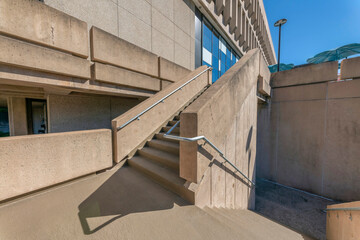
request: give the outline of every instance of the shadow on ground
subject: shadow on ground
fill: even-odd
[[[291,228],[299,232],[303,233],[316,239],[325,240],[326,238],[326,214],[325,210],[327,205],[335,204],[335,202],[317,197],[301,192],[280,186],[263,179],[257,179],[256,194],[256,207],[255,211],[268,218],[283,225]]]
[[[129,214],[143,212],[162,210],[173,208],[175,204],[181,206],[189,205],[186,201],[165,190],[161,187],[132,169],[128,167],[123,167],[118,170],[109,178],[94,192],[78,206],[79,212],[78,214],[84,234],[88,235],[96,232],[116,220]],[[89,222],[91,218],[101,217],[99,216],[108,216],[111,218],[99,225],[91,229]]]

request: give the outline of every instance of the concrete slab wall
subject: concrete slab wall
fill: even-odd
[[[9,137],[0,139],[0,201],[30,192],[59,183],[104,169],[112,166],[112,149],[111,130],[103,129],[97,130],[39,135]]]
[[[111,129],[111,120],[116,117],[124,113],[141,102],[141,100],[135,99],[117,97],[103,96],[72,96],[50,95],[48,97],[48,106],[49,128],[49,132],[54,133],[61,132],[85,130],[104,128]]]
[[[195,69],[195,8],[193,2],[189,0],[181,0],[157,1],[141,0],[131,1],[121,0],[117,1],[109,0],[104,0],[100,1],[96,0],[44,0],[45,4],[79,19],[87,23],[89,29],[94,26],[136,45],[146,50],[191,70]]]
[[[358,201],[356,202],[352,202],[340,204],[330,205],[327,208],[326,236],[326,239],[331,240],[355,240],[359,238],[360,234],[360,213],[359,208],[360,210],[360,202]]]
[[[227,158],[247,176],[255,182],[256,133],[257,129],[257,87],[260,65],[266,64],[259,50],[253,49],[242,58],[206,91],[180,114],[180,136],[187,137],[204,136],[223,152]],[[254,189],[249,182],[238,173],[208,145],[203,145],[202,141],[196,142],[180,142],[180,176],[192,183],[195,194],[195,204],[199,206],[208,206],[238,208],[254,208]]]
[[[337,63],[327,63],[316,66],[310,66],[287,71],[287,73],[273,75],[273,83],[281,88],[273,88],[271,104],[264,106],[259,113],[258,129],[262,144],[258,144],[257,175],[286,185],[338,200],[347,201],[352,201],[360,198],[360,186],[358,182],[360,171],[360,166],[358,162],[360,154],[360,119],[360,80],[356,79],[349,81],[331,81],[335,76],[329,76],[329,72],[337,72]],[[298,86],[293,86],[292,78],[288,77],[294,77]],[[310,80],[317,76],[316,82]],[[313,70],[319,73],[311,75]],[[320,78],[322,71],[324,78]]]

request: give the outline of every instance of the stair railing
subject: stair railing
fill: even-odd
[[[154,107],[161,103],[163,103],[165,99],[166,99],[175,93],[180,90],[182,90],[182,88],[194,80],[205,72],[213,69],[211,68],[213,67],[208,67],[208,68],[204,70],[186,82],[168,94],[150,106],[122,125],[118,127],[117,128],[118,132],[120,130],[135,120],[140,120],[140,116],[141,116],[145,113],[150,110]]]
[[[164,134],[164,137],[170,139],[182,141],[191,142],[195,142],[201,140],[203,140],[210,145],[213,149],[217,151],[222,158],[228,163],[237,171],[234,172],[238,172],[252,184],[252,186],[255,186],[255,183],[251,180],[243,173],[232,163],[224,156],[223,152],[216,147],[213,143],[204,136],[198,136],[191,138],[184,137],[172,135],[169,135],[173,130],[180,122],[181,121],[177,121],[175,125],[173,125],[171,129]]]

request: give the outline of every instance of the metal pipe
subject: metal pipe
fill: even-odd
[[[280,55],[281,39],[281,28],[282,24],[280,24],[279,27],[279,35],[278,50],[278,61],[277,72],[281,71],[280,70]]]
[[[122,125],[116,128],[119,130],[123,128],[135,120],[140,120],[140,116],[141,116],[145,113],[150,110],[154,107],[160,103],[164,102],[165,99],[172,95],[176,92],[180,90],[185,86],[194,80],[202,74],[207,71],[212,70],[212,67],[208,67],[208,68],[204,70],[186,82],[174,90],[170,93],[153,104],[149,107],[144,110],[140,113],[138,114]]]
[[[180,122],[181,121],[177,121],[177,122],[174,126],[169,129],[169,131],[164,134],[164,137],[170,139],[189,142],[194,142],[199,140],[203,140],[207,143],[214,149],[218,152],[221,157],[228,163],[238,172],[245,178],[254,186],[255,186],[255,183],[251,180],[237,168],[234,164],[230,162],[218,148],[209,140],[204,136],[199,136],[191,138],[188,138],[179,136],[169,135],[173,130]]]

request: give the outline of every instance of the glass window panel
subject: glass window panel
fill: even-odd
[[[211,46],[211,38],[205,37],[203,39],[203,47],[207,49],[207,50],[211,52],[212,47]]]
[[[7,99],[5,98],[0,98],[0,137],[6,137],[10,135],[9,126],[8,109],[7,103]]]

